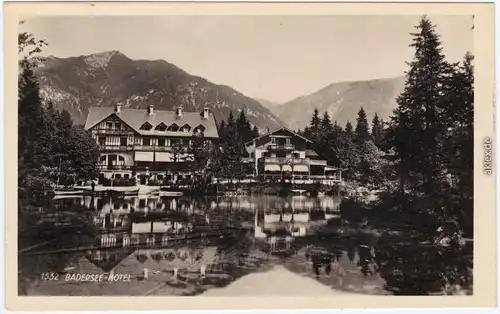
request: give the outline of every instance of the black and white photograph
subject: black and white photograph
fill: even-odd
[[[474,14],[423,14],[326,15],[79,15],[27,16],[18,22],[17,187],[17,296],[192,296],[283,296],[287,297],[366,296],[473,296],[475,226],[474,179],[476,171],[487,177],[494,169],[474,167],[475,22]],[[482,138],[485,146],[492,145],[492,137]]]

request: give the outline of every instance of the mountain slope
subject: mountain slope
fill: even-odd
[[[316,92],[306,96],[300,97],[277,107],[273,107],[273,113],[275,113],[281,121],[286,121],[288,127],[294,129],[303,128],[309,124],[314,109],[317,108],[322,116],[325,111],[328,112],[333,121],[337,120],[339,124],[344,125],[349,120],[355,126],[356,118],[359,110],[363,105],[370,123],[373,116],[376,113],[385,120],[392,114],[392,110],[396,107],[396,98],[404,88],[405,77],[395,77],[397,78],[382,79],[365,81],[343,82],[332,84]]]
[[[151,103],[159,110],[172,110],[181,104],[185,111],[201,111],[204,106],[210,106],[218,122],[227,118],[231,109],[236,116],[239,110],[244,109],[250,122],[262,129],[269,127],[274,128],[281,124],[277,118],[257,101],[242,94],[228,86],[214,84],[201,77],[193,76],[172,64],[162,60],[132,60],[116,50],[85,56],[65,58],[48,57],[36,70],[40,84],[42,96],[47,100],[51,100],[58,109],[68,109],[76,124],[84,124],[89,106],[114,106],[119,103],[128,108],[147,108]]]
[[[281,104],[276,102],[265,99],[259,98],[253,98],[256,100],[263,106],[271,110],[274,107],[280,106]]]

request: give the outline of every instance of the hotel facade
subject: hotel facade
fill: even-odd
[[[157,110],[152,106],[146,109],[129,109],[118,105],[114,107],[91,107],[86,120],[85,129],[89,131],[100,147],[99,168],[99,182],[114,179],[135,179],[136,184],[145,185],[151,180],[162,182],[166,180],[174,181],[191,178],[189,169],[192,159],[192,154],[189,149],[193,143],[193,139],[197,136],[210,143],[214,143],[218,138],[218,133],[214,115],[206,107],[200,112],[184,112],[180,107],[174,111],[167,111]],[[176,172],[171,171],[175,165]]]
[[[326,184],[336,184],[342,182],[342,173],[341,169],[329,166],[326,160],[321,159],[319,155],[313,150],[313,143],[308,139],[286,128],[281,128],[274,131],[249,141],[245,145],[247,152],[250,157],[244,161],[253,164],[254,175],[258,177],[290,180],[296,183],[305,183],[320,182]]]

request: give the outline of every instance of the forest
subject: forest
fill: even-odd
[[[97,143],[83,127],[74,125],[70,116],[66,110],[59,111],[53,106],[52,102],[42,99],[38,81],[34,70],[41,59],[38,55],[46,44],[44,40],[36,40],[31,34],[21,33],[18,37],[19,54],[24,56],[19,60],[18,95],[18,191],[20,200],[30,199],[51,190],[54,185],[69,182],[73,182],[78,179],[88,179],[97,176],[97,160],[99,156],[99,149]]]

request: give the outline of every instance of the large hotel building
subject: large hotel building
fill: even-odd
[[[218,133],[214,115],[206,107],[200,112],[185,112],[180,108],[173,111],[156,110],[152,105],[147,109],[128,109],[118,105],[114,107],[91,107],[86,120],[85,129],[90,131],[100,147],[99,167],[100,171],[99,179],[131,179],[133,176],[138,184],[148,184],[148,180],[154,180],[161,181],[165,180],[166,170],[171,169],[173,164],[176,163],[176,178],[169,178],[175,180],[182,178],[189,179],[189,165],[190,155],[188,150],[195,136],[202,134],[203,140],[214,141],[218,139]],[[178,167],[180,162],[185,165],[186,171],[182,172],[182,167]]]

